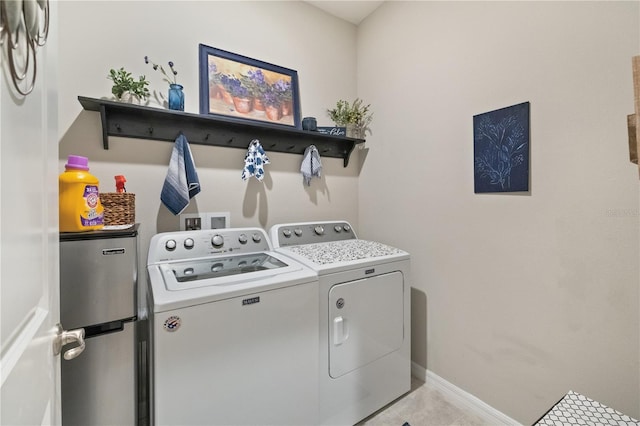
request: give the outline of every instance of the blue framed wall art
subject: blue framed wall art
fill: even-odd
[[[530,133],[530,102],[526,102],[473,116],[474,144],[474,193],[509,192],[518,192],[529,191],[529,155]]]

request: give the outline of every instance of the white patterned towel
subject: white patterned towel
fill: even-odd
[[[248,180],[251,176],[255,176],[257,180],[262,181],[264,177],[264,165],[269,164],[270,162],[265,152],[258,139],[254,139],[250,144],[244,160],[245,164],[242,173],[242,180]]]

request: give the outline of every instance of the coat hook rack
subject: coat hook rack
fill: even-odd
[[[178,128],[190,135],[206,135],[203,140],[194,137],[189,143],[194,144],[235,148],[246,150],[248,142],[257,138],[268,151],[302,155],[307,146],[314,144],[325,157],[343,159],[344,168],[348,166],[349,158],[355,146],[364,142],[364,140],[306,131],[289,126],[260,121],[181,112],[79,96],[78,100],[86,111],[98,111],[101,116],[103,148],[109,149],[108,136],[149,139],[174,142]]]

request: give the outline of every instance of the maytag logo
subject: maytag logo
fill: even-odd
[[[260,301],[260,297],[252,297],[254,298],[243,299],[242,301],[242,305],[249,305],[257,303],[261,302]]]
[[[114,248],[110,249],[103,249],[102,252],[103,255],[111,255],[124,254],[125,252],[125,248]]]
[[[369,269],[365,270],[365,275],[369,275],[375,273],[375,269],[373,268],[371,269]]]

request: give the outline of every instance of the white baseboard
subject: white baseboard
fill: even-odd
[[[451,402],[462,408],[466,409],[472,412],[476,415],[486,420],[488,424],[497,425],[522,426],[521,424],[499,411],[490,406],[471,394],[456,386],[429,370],[428,370],[412,361],[411,369],[412,375],[433,387],[449,398]]]

